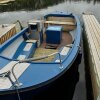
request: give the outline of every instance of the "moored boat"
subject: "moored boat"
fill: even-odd
[[[77,16],[71,13],[72,14],[65,13],[59,12],[61,13],[56,12],[58,13],[54,13],[43,16],[45,17],[41,20],[35,19],[29,21],[28,23],[28,27],[23,29],[18,33],[16,33],[15,26],[13,25],[2,25],[1,27],[2,31],[0,37],[0,69],[0,95],[4,98],[11,97],[15,97],[15,93],[17,93],[19,100],[21,95],[24,95],[30,92],[30,94],[37,94],[40,92],[39,91],[47,89],[47,87],[69,71],[71,68],[78,55],[80,51],[81,33],[81,29],[80,22]]]

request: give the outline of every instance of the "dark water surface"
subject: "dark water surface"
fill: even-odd
[[[27,1],[27,3],[24,2],[27,0],[22,0],[24,3],[23,2],[21,6],[21,3],[18,4],[19,1],[22,1],[20,0],[16,0],[17,2],[7,4],[9,5],[7,6],[1,6],[0,4],[0,12],[1,10],[0,17],[0,24],[8,23],[12,23],[16,21],[16,20],[20,20],[23,25],[26,26],[28,21],[29,20],[35,18],[43,18],[41,17],[45,15],[45,14],[57,11],[71,12],[76,14],[79,15],[79,18],[82,19],[82,13],[85,12],[92,12],[96,17],[99,22],[100,22],[100,1],[98,0],[91,0],[93,1],[89,0],[88,1],[86,0],[82,1],[78,0],[67,0],[69,1],[63,0],[54,0],[55,1],[51,2],[53,0],[33,0],[35,2],[31,3],[32,0],[28,0]],[[84,55],[81,63],[79,67],[79,80],[77,84],[76,85],[75,91],[74,93],[73,100],[93,100],[91,99],[87,99],[92,96],[88,94],[86,87],[85,65],[84,64]],[[6,11],[7,12],[2,12],[2,11]],[[61,91],[59,92],[63,92],[65,91]],[[27,5],[27,9],[26,7]],[[8,11],[7,9],[8,7]],[[11,10],[12,8],[12,12]],[[68,100],[67,98],[66,100]],[[18,11],[15,11],[16,10]]]

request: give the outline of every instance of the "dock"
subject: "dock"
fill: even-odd
[[[16,28],[15,24],[2,24],[4,25],[0,25],[0,44],[2,44],[10,38],[15,34],[16,34]]]
[[[87,58],[89,62],[88,61],[89,65],[91,78],[92,83],[93,93],[94,100],[100,100],[100,25],[96,18],[93,14],[83,14],[84,30],[84,36],[86,41],[84,41],[85,43],[88,47],[85,51],[86,55],[87,53],[88,58]],[[86,67],[88,67],[87,65]]]
[[[7,3],[15,1],[16,0],[0,0],[0,4],[7,4]]]

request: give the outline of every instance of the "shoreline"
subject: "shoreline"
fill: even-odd
[[[11,1],[16,1],[14,0],[0,0],[0,4],[5,4]]]

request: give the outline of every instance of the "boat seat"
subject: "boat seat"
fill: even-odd
[[[23,41],[18,48],[13,57],[13,59],[21,60],[24,59],[31,57],[32,57],[32,56],[35,51],[37,47],[37,40],[25,40],[27,41]]]
[[[69,51],[72,47],[73,44],[69,44],[65,46],[59,50],[60,55],[61,57],[61,61],[65,58]],[[54,60],[54,62],[60,62],[59,56],[57,55]]]
[[[75,23],[73,22],[66,22],[54,21],[46,21],[43,23],[48,24],[53,24],[66,25],[75,25]]]

